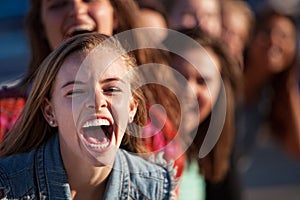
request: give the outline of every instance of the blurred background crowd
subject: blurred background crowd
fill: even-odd
[[[299,97],[300,79],[299,48],[300,0],[251,0],[245,1],[213,0],[137,0],[144,26],[174,29],[186,34],[198,41],[198,36],[185,30],[199,27],[206,33],[214,38],[218,38],[227,45],[226,50],[236,62],[239,69],[243,72],[244,92],[242,104],[236,99],[236,134],[229,166],[229,174],[220,185],[212,184],[206,191],[206,199],[227,199],[222,197],[222,191],[227,190],[227,193],[241,193],[244,199],[278,199],[295,200],[300,198],[300,110],[300,101]],[[24,17],[30,6],[27,0],[1,0],[0,7],[0,20],[2,25],[0,29],[0,86],[11,84],[25,73],[29,61],[30,53],[28,41],[25,32]],[[219,57],[219,63],[226,62],[226,57],[222,51],[214,47],[214,43],[204,42],[198,42],[206,48],[213,50],[213,55]],[[173,57],[174,66],[178,71],[182,70],[178,63],[183,66],[184,62]],[[164,40],[167,36],[162,33],[156,36],[160,41]],[[269,119],[268,127],[263,123],[265,118]],[[224,74],[233,72],[220,69]],[[239,181],[232,181],[231,178],[235,180],[236,175]],[[237,196],[228,199],[239,199]],[[227,65],[221,64],[223,69]],[[208,181],[206,187],[211,185]],[[233,88],[239,88],[233,84]],[[190,187],[198,187],[191,184]],[[219,192],[220,196],[214,194]],[[286,108],[281,105],[288,105]],[[225,75],[221,77],[227,79]]]

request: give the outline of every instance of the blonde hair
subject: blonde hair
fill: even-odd
[[[123,52],[121,56],[129,69],[135,66],[135,62],[134,58],[124,52],[124,51],[115,39],[101,34],[94,33],[90,34],[84,34],[76,36],[65,42],[48,56],[37,69],[36,73],[34,75],[35,78],[33,83],[31,92],[23,110],[17,121],[12,129],[6,136],[4,140],[0,145],[0,156],[6,156],[17,153],[27,152],[40,145],[53,135],[57,133],[57,128],[50,127],[44,117],[43,118],[42,108],[45,98],[49,98],[51,95],[54,82],[58,72],[66,58],[77,52],[89,52],[101,44],[101,50],[111,49]],[[138,107],[134,122],[137,126],[133,130],[139,132],[132,134],[125,134],[120,147],[132,152],[143,152],[143,150],[138,133],[140,132],[139,127],[142,127],[146,122],[146,108],[142,93],[139,89],[137,89],[131,92],[138,103]],[[136,84],[137,84],[136,80],[131,80],[131,88],[137,88]],[[128,127],[126,131],[128,133],[129,129]]]

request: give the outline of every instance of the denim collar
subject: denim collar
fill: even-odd
[[[38,148],[37,152],[35,156],[35,171],[38,188],[40,196],[40,199],[71,199],[71,195],[70,188],[67,177],[62,160],[60,152],[58,134],[50,138],[47,143]],[[130,178],[129,169],[125,156],[122,150],[119,149],[117,152],[116,157],[113,168],[108,181],[104,197],[104,199],[129,199]],[[55,194],[55,197],[50,196]]]
[[[46,197],[49,199],[53,199],[51,195],[55,195],[55,198],[60,199],[58,198],[65,199],[71,199],[71,194],[69,185],[67,177],[61,157],[59,145],[59,138],[57,133],[56,135],[50,138],[47,143],[38,148],[35,158],[35,165],[36,179],[38,183],[38,188],[41,199],[45,199]]]
[[[123,150],[119,149],[116,155],[116,158],[114,164],[113,169],[111,172],[107,185],[104,197],[104,199],[123,199],[121,200],[129,199],[130,185],[130,176],[129,171],[130,171],[128,166],[127,161],[123,152]]]

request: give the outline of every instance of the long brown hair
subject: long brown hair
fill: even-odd
[[[299,126],[299,115],[297,114],[299,111],[299,94],[297,86],[297,57],[298,47],[296,43],[297,41],[297,24],[293,16],[276,9],[268,5],[269,6],[263,8],[256,16],[256,24],[253,39],[255,39],[260,32],[268,33],[267,27],[271,20],[275,18],[286,18],[291,24],[295,34],[293,37],[295,48],[288,62],[285,63],[282,71],[270,73],[270,77],[265,79],[269,81],[265,83],[265,85],[260,87],[261,91],[263,87],[267,86],[272,90],[271,105],[270,111],[267,115],[267,122],[270,126],[272,135],[282,144],[287,152],[294,156],[299,157],[300,149],[300,144],[299,137],[300,133]],[[253,61],[256,61],[260,59],[258,57],[256,60],[246,54],[245,61],[246,67],[249,62],[249,68],[245,68],[245,74],[249,71],[252,66],[258,66],[263,69],[268,66],[261,66]],[[251,55],[251,45],[248,50]],[[255,93],[259,94],[260,90]],[[256,48],[255,45],[252,49]]]
[[[31,54],[29,67],[21,85],[23,85],[26,89],[33,79],[35,71],[46,56],[52,51],[50,47],[47,39],[43,33],[44,29],[41,19],[41,8],[42,0],[31,0],[31,7],[27,15],[26,22],[27,31],[31,50]],[[169,89],[157,84],[148,84],[147,87],[143,87],[143,91],[147,101],[150,105],[155,104],[161,104],[165,109],[170,119],[176,128],[179,126],[180,118],[180,110],[178,101],[174,93],[169,90]],[[114,9],[114,13],[118,22],[118,27],[113,32],[114,34],[133,29],[143,27],[139,15],[139,8],[134,0],[110,0],[111,3]],[[137,60],[137,64],[140,65],[147,63],[152,63],[167,64],[168,55],[161,50],[146,48],[134,50],[133,52]],[[149,73],[155,76],[156,79],[161,79],[160,75],[164,75],[164,79],[168,78],[172,84],[176,84],[176,81],[172,72],[164,70],[163,68],[155,67]],[[144,42],[145,38],[134,35],[133,40],[138,43]],[[148,76],[150,74],[144,74],[144,76]],[[150,36],[147,40],[151,39]]]
[[[235,111],[237,99],[241,90],[241,71],[238,65],[228,52],[225,44],[217,38],[208,35],[199,29],[192,29],[188,30],[182,30],[180,31],[193,39],[205,48],[211,49],[217,56],[220,63],[220,72],[226,94],[226,111],[224,124],[219,138],[212,150],[206,157],[199,159],[199,150],[207,133],[211,119],[211,115],[208,116],[203,122],[199,124],[197,132],[193,142],[187,151],[187,157],[189,161],[197,159],[201,170],[207,180],[214,182],[221,181],[225,176],[228,170],[235,132]],[[219,96],[214,106],[220,102],[222,96],[219,92]]]
[[[38,146],[47,140],[47,139],[58,132],[57,128],[54,128],[49,125],[43,116],[42,108],[45,98],[49,98],[51,95],[56,76],[65,59],[76,52],[89,52],[101,44],[101,50],[112,49],[115,51],[124,51],[115,39],[98,33],[93,33],[76,36],[65,42],[45,59],[37,70],[30,94],[23,110],[13,128],[6,136],[4,140],[0,145],[0,155],[5,156],[17,153],[27,152]],[[146,108],[142,93],[135,84],[139,84],[135,80],[131,80],[131,88],[137,88],[132,92],[133,96],[138,102],[138,107],[136,115],[134,119],[134,124],[136,124],[133,135],[129,133],[130,128],[127,129],[121,144],[121,148],[125,149],[132,152],[143,152],[143,147],[140,142],[140,138],[138,134],[140,131],[137,127],[143,127],[146,122]],[[134,58],[125,53],[122,53],[122,58],[127,68],[133,68],[135,64]]]

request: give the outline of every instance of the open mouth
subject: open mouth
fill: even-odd
[[[74,26],[70,28],[66,31],[65,38],[70,38],[77,35],[87,33],[91,33],[96,31],[96,28],[94,26],[88,25],[76,25],[78,26]]]
[[[82,128],[83,137],[85,145],[90,149],[94,150],[95,151],[102,151],[106,149],[110,146],[113,134],[113,127],[109,120],[105,119],[93,119],[95,120],[90,120],[85,123]]]

